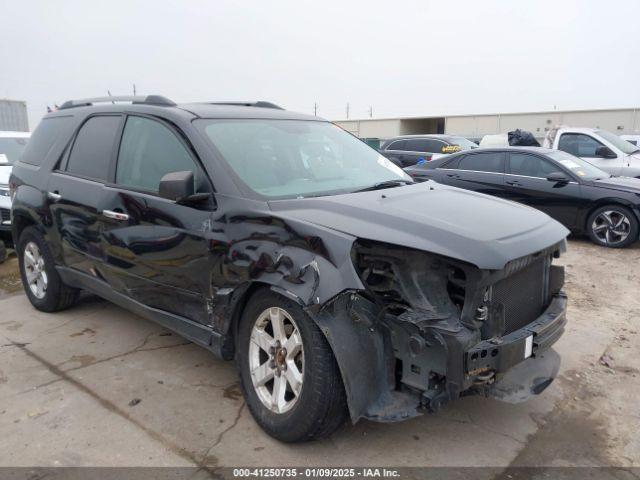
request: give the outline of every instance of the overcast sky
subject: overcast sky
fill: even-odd
[[[176,101],[268,99],[289,109],[311,113],[317,101],[319,115],[332,119],[345,118],[345,104],[350,103],[350,118],[367,118],[371,106],[375,117],[528,111],[620,107],[640,107],[640,1],[415,1],[256,0],[162,1],[58,1],[0,0],[0,97],[27,100],[32,130],[48,106],[68,99],[104,95],[109,89],[114,95],[131,94],[133,82],[140,94],[163,94]]]

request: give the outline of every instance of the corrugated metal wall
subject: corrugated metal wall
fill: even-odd
[[[333,122],[341,127],[360,138],[380,138],[382,139],[400,135],[401,133],[400,127],[401,121],[400,119],[381,120],[372,119],[370,120],[351,120],[339,121]]]
[[[438,117],[382,119],[371,119],[336,121],[336,123],[360,138],[379,138],[384,139],[403,134],[436,133],[435,122],[444,117],[445,124],[444,133],[476,137],[488,134],[504,133],[518,128],[530,131],[538,138],[543,138],[548,130],[554,126],[563,124],[574,127],[594,127],[604,129],[616,134],[640,133],[640,109],[613,109],[609,110],[562,111],[503,114]]]
[[[636,133],[640,132],[640,111],[632,109],[619,110],[598,110],[594,111],[552,112],[512,114],[446,117],[446,133],[470,136],[481,136],[487,134],[505,133],[518,128],[530,131],[537,137],[542,138],[550,128],[556,125],[567,125],[573,127],[589,127],[602,128],[618,135]]]
[[[5,131],[29,131],[29,129],[26,102],[23,101],[7,100],[0,99],[0,130]]]

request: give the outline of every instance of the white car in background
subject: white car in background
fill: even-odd
[[[8,245],[12,245],[11,232],[11,200],[8,185],[13,163],[19,158],[23,151],[31,134],[27,132],[0,131],[0,242]],[[4,250],[3,245],[0,245],[0,262],[4,261]]]

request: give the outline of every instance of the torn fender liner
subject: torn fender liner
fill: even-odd
[[[549,349],[518,364],[512,368],[503,376],[486,390],[487,395],[502,401],[510,403],[521,403],[527,401],[531,396],[539,394],[549,386],[557,375],[560,364],[560,355],[552,349]]]
[[[325,335],[334,353],[342,375],[351,418],[354,423],[362,417],[378,421],[396,421],[416,416],[420,401],[418,396],[411,399],[409,395],[394,391],[395,380],[394,375],[395,361],[387,327],[381,322],[374,323],[379,311],[379,307],[354,291],[348,291],[340,294],[326,304],[318,311],[307,309]]]

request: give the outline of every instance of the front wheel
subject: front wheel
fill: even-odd
[[[596,244],[612,248],[622,248],[627,246],[634,242],[638,237],[639,227],[637,217],[628,209],[618,205],[608,205],[597,209],[590,215],[587,221],[587,229],[590,239]]]
[[[252,296],[243,314],[237,337],[236,360],[242,388],[248,407],[256,421],[270,435],[284,442],[299,442],[327,436],[338,428],[346,419],[346,400],[343,386],[337,363],[324,336],[312,319],[295,303],[268,290],[261,290]]]

